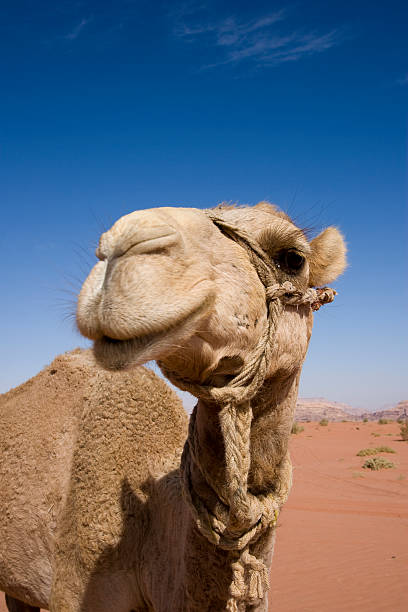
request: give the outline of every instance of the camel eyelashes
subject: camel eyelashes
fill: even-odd
[[[298,251],[291,249],[287,249],[279,253],[276,259],[276,263],[277,267],[282,268],[286,272],[290,274],[295,274],[299,272],[303,267],[305,262],[305,258]]]

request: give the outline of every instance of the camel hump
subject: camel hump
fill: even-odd
[[[58,356],[38,374],[21,385],[0,396],[0,475],[6,476],[12,468],[23,482],[25,477],[40,489],[37,475],[41,474],[40,480],[50,472],[61,471],[61,478],[64,483],[70,471],[72,455],[78,442],[82,441],[103,456],[97,431],[111,432],[111,439],[104,447],[109,447],[120,460],[122,453],[143,456],[148,448],[156,455],[166,454],[166,444],[170,453],[181,448],[186,436],[187,418],[180,399],[164,380],[149,369],[141,366],[119,371],[106,371],[96,363],[91,350],[76,349]],[[4,478],[6,486],[14,487],[14,479]],[[10,498],[11,492],[3,491],[2,498]]]

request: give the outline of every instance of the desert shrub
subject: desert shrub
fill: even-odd
[[[363,420],[364,423],[367,423],[368,421],[367,417],[366,419],[365,417]]]
[[[323,426],[327,426],[329,423],[328,419],[324,418],[323,418],[319,421],[319,425]]]
[[[369,469],[377,471],[377,470],[393,468],[395,467],[395,464],[382,457],[375,456],[377,457],[372,457],[366,460],[362,467],[365,469]]]
[[[304,431],[304,427],[299,425],[299,423],[295,421],[292,426],[291,431],[292,434],[298,434]]]
[[[382,425],[392,423],[392,420],[384,418],[380,418],[377,423]]]
[[[372,432],[371,435],[375,437],[380,437],[380,434],[376,432]]]
[[[379,453],[393,453],[397,452],[393,449],[387,446],[379,446],[381,447],[371,448],[365,448],[360,450],[357,454],[357,456],[364,456],[375,455]]]
[[[360,456],[364,456],[375,455],[376,453],[376,449],[372,448],[365,448],[363,449],[362,449],[355,455]]]
[[[400,427],[401,438],[406,441],[408,441],[408,418]]]

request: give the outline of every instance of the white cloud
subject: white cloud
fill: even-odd
[[[221,55],[215,63],[203,67],[210,68],[222,65],[238,63],[245,60],[251,60],[259,65],[275,65],[290,61],[296,61],[306,56],[322,52],[340,43],[342,38],[339,31],[335,30],[325,33],[291,31],[284,22],[288,17],[288,12],[284,9],[270,13],[249,21],[239,21],[236,17],[232,16],[216,21],[202,19],[204,11],[202,6],[194,12],[190,4],[188,11],[182,11],[177,14],[174,34],[187,42],[193,43],[200,40],[213,47],[218,47]]]
[[[92,18],[87,18],[89,19],[82,19],[78,25],[70,32],[64,36],[65,39],[70,40],[75,40],[79,36],[86,25],[90,23],[91,19]]]

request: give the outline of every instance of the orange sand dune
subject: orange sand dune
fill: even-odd
[[[270,609],[279,612],[406,612],[408,608],[408,443],[400,441],[398,424],[356,423],[330,423],[327,427],[312,423],[303,424],[306,431],[291,437],[291,451],[294,468],[294,486],[288,502],[282,512],[279,522],[276,547],[271,576]],[[396,450],[396,454],[384,455],[396,464],[396,468],[374,472],[360,468],[366,459],[355,455],[361,448],[388,445]],[[6,607],[1,599],[0,612],[6,612]]]

